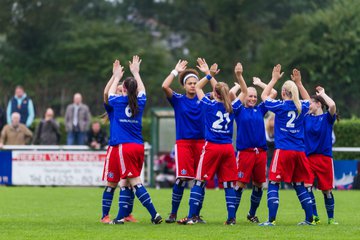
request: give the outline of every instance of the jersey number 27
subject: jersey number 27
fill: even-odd
[[[221,124],[225,121],[226,121],[225,127],[224,125],[225,130],[227,130],[228,126],[228,125],[230,122],[229,113],[223,113],[220,111],[219,110],[216,114],[217,118],[218,117],[220,118],[214,122],[213,121],[212,128],[217,129],[222,129],[223,127]]]

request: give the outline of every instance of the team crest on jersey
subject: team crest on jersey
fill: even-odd
[[[254,112],[257,112],[257,109],[253,109]]]
[[[200,100],[197,100],[196,104],[198,104],[196,105],[200,104]]]
[[[238,176],[239,178],[243,178],[244,177],[244,173],[242,172],[238,172]]]
[[[186,175],[187,174],[187,170],[186,169],[182,169],[181,172],[182,175]]]
[[[110,172],[107,174],[108,178],[113,178],[114,177],[114,173],[112,172]]]

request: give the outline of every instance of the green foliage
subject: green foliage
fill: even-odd
[[[334,127],[334,131],[336,136],[336,140],[335,147],[360,147],[360,119],[358,118],[354,118],[352,119],[343,119],[336,123]],[[356,159],[360,160],[360,152],[354,153],[338,152],[334,152],[334,159]]]
[[[358,1],[350,0],[337,0],[329,7],[325,9],[319,9],[312,14],[301,14],[293,15],[284,27],[270,39],[264,46],[263,53],[265,57],[264,62],[269,65],[279,62],[283,64],[288,79],[291,69],[295,67],[300,68],[303,76],[303,81],[310,93],[315,93],[315,87],[319,85],[324,86],[327,91],[336,102],[339,111],[344,117],[358,116],[360,112],[360,107],[357,103],[357,98],[360,87],[360,82],[358,81],[359,71],[358,67],[360,63],[360,5]]]
[[[258,76],[267,82],[270,77],[272,67],[277,63],[281,63],[288,77],[292,68],[299,67],[302,72],[305,86],[312,92],[315,86],[323,85],[330,96],[334,98],[343,117],[360,116],[360,105],[356,104],[360,83],[356,80],[359,75],[360,53],[360,4],[355,0],[312,0],[304,1],[270,0],[266,1],[258,0],[246,1],[228,0],[224,1],[198,0],[177,1],[169,0],[127,0],[117,1],[75,0],[53,1],[23,0],[0,1],[0,96],[0,104],[5,105],[17,84],[24,85],[28,95],[34,99],[37,116],[41,116],[47,107],[52,106],[57,114],[62,116],[75,91],[83,93],[84,99],[95,116],[103,112],[102,103],[102,91],[111,74],[111,64],[116,57],[126,66],[132,55],[139,54],[142,58],[141,74],[147,89],[148,101],[146,111],[151,107],[168,105],[160,87],[161,83],[174,66],[179,58],[187,59],[190,67],[195,67],[197,57],[205,57],[209,63],[217,62],[221,70],[218,80],[233,83],[233,67],[237,61],[242,61],[244,68],[244,75],[249,85],[251,77]],[[173,89],[180,89],[176,82]],[[126,68],[125,77],[130,73]]]

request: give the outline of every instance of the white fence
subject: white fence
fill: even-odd
[[[6,145],[2,150],[11,150],[12,159],[9,162],[11,171],[10,178],[11,185],[38,185],[61,186],[101,186],[105,184],[102,180],[102,176],[103,168],[106,157],[106,150],[99,150],[95,151],[86,146],[50,146],[44,145],[40,146],[30,145],[21,146],[13,145]],[[151,146],[145,142],[145,160],[141,176],[145,184],[149,184],[151,173],[151,162],[150,154]]]

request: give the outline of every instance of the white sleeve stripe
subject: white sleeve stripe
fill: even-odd
[[[111,97],[116,97],[121,96],[121,95],[113,93],[112,93],[108,95],[109,99]]]
[[[145,95],[146,97],[146,95],[145,91],[141,91],[139,92],[137,97],[142,97],[140,96]]]
[[[241,101],[237,98],[236,98],[232,101],[231,105],[232,103],[232,105],[238,101]]]
[[[207,105],[212,106],[216,104],[214,103],[202,100],[201,101],[201,102]]]

